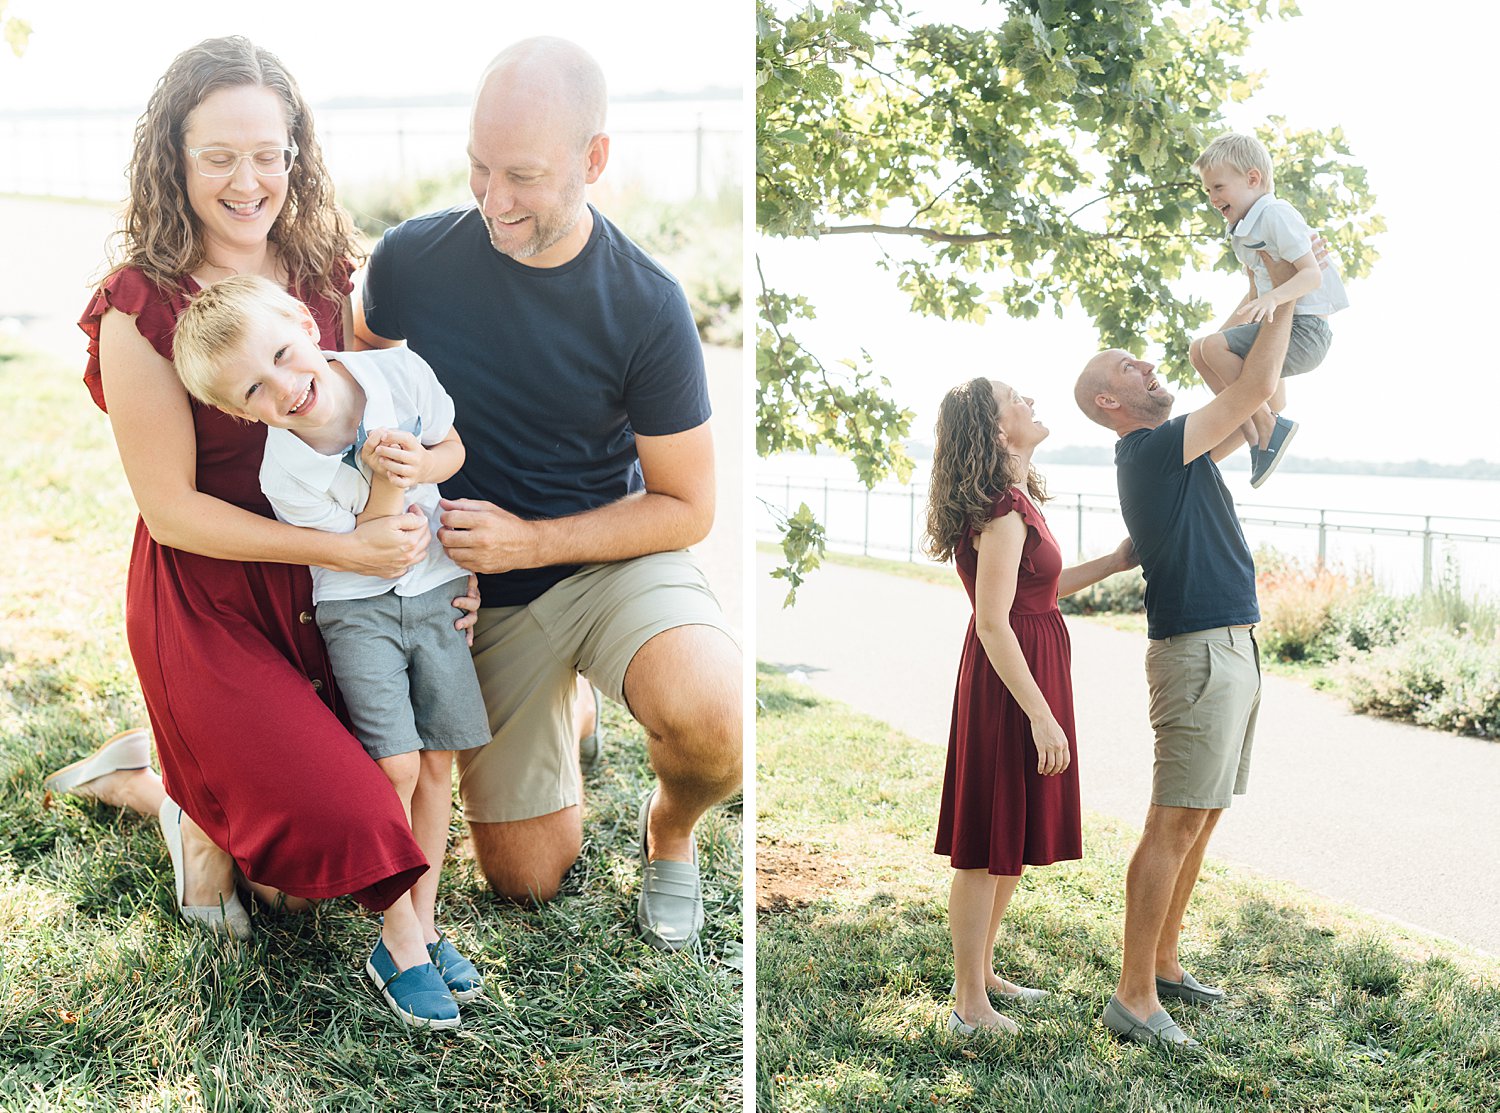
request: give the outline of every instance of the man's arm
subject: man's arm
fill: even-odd
[[[646,489],[605,506],[563,518],[526,521],[489,502],[470,499],[442,500],[444,526],[437,535],[450,557],[463,569],[487,574],[559,564],[620,561],[647,554],[684,548],[705,538],[713,522],[715,498],[713,443],[708,422],[690,430],[665,436],[636,436],[636,445]]]
[[[397,346],[403,342],[379,336],[371,330],[366,319],[363,302],[363,285],[356,282],[346,307],[352,307],[352,332],[353,346],[351,350],[359,351],[388,348]]]
[[[1293,313],[1278,313],[1274,321],[1263,322],[1239,377],[1204,407],[1188,415],[1184,425],[1183,461],[1185,465],[1218,447],[1274,393],[1286,355]],[[1273,280],[1279,286],[1295,274],[1295,265],[1261,253]]]

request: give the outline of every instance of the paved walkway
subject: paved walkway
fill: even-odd
[[[1341,702],[1290,679],[1266,677],[1250,792],[1234,802],[1215,834],[1209,854],[1500,956],[1500,745],[1351,714]],[[937,585],[846,567],[825,565],[800,589],[796,608],[783,611],[784,583],[768,579],[776,558],[757,553],[757,657],[775,668],[803,671],[814,688],[934,745],[946,746],[958,657],[970,610],[962,587]],[[1149,797],[1152,747],[1143,670],[1144,637],[1070,618],[1084,808],[1140,826]]]

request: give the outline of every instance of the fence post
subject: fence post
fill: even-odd
[[[915,519],[916,489],[915,485],[908,484],[909,496],[909,535],[908,562],[914,562],[915,542]]]
[[[1083,537],[1083,494],[1080,492],[1075,495],[1076,501],[1076,554],[1078,562],[1082,563],[1084,546]]]
[[[1432,547],[1431,516],[1424,516],[1422,590],[1424,594],[1430,591],[1432,574]]]
[[[784,508],[787,514],[791,514],[790,500],[791,496],[791,479],[789,475],[785,480]]]
[[[826,532],[829,524],[829,480],[825,478],[823,484],[823,511],[821,519]]]
[[[704,146],[705,138],[702,113],[698,113],[695,133],[696,138],[695,157],[695,197],[699,198],[703,197]]]
[[[864,502],[864,527],[862,555],[869,556],[870,509],[871,489],[867,486],[865,491]]]
[[[1326,559],[1326,544],[1327,534],[1326,509],[1319,509],[1318,550],[1317,565],[1320,570],[1325,567]]]

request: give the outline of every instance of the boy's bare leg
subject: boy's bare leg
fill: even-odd
[[[424,943],[437,943],[438,935],[435,925],[435,904],[441,872],[446,854],[451,808],[453,751],[425,750],[420,754],[420,769],[411,803],[411,823],[413,834],[428,860],[430,868],[416,882],[410,892],[415,914],[422,928]]]
[[[1244,361],[1230,350],[1222,333],[1214,333],[1193,341],[1190,347],[1190,362],[1213,392],[1218,395],[1231,383],[1238,379],[1243,369]],[[1274,426],[1274,418],[1271,406],[1262,404],[1241,428],[1247,443],[1255,448],[1268,445]]]
[[[426,949],[421,925],[417,918],[410,890],[396,900],[384,913],[381,936],[397,968],[403,970],[431,961]],[[410,824],[412,812],[412,798],[419,775],[421,751],[415,751],[380,759],[377,763],[395,788]]]

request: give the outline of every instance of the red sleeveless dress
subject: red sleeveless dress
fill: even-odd
[[[1018,876],[1023,865],[1041,865],[1082,857],[1081,814],[1070,669],[1072,646],[1056,601],[1062,565],[1060,550],[1038,508],[1017,488],[997,497],[993,518],[1017,511],[1027,526],[1010,622],[1033,676],[1070,743],[1070,767],[1050,778],[1039,775],[1029,719],[995,672],[970,620],[959,666],[935,850],[950,857],[953,869],[985,869],[993,875]],[[971,533],[961,541],[955,556],[956,569],[973,605],[978,556]]]
[[[311,580],[307,566],[215,559],[160,545],[138,518],[128,573],[126,619],[128,641],[150,719],[166,790],[216,843],[232,855],[247,878],[299,897],[326,898],[348,894],[370,909],[384,910],[428,868],[393,787],[345,726],[325,648],[312,617]],[[194,402],[197,490],[267,517],[274,516],[257,483],[266,429]],[[196,287],[188,279],[177,289],[161,290],[134,268],[114,273],[94,296],[79,323],[89,339],[85,382],[99,408],[105,408],[99,352],[100,321],[110,307],[135,317],[138,332],[166,359],[172,359],[172,330]],[[341,308],[335,300],[311,297],[307,302],[324,336],[342,336]]]

